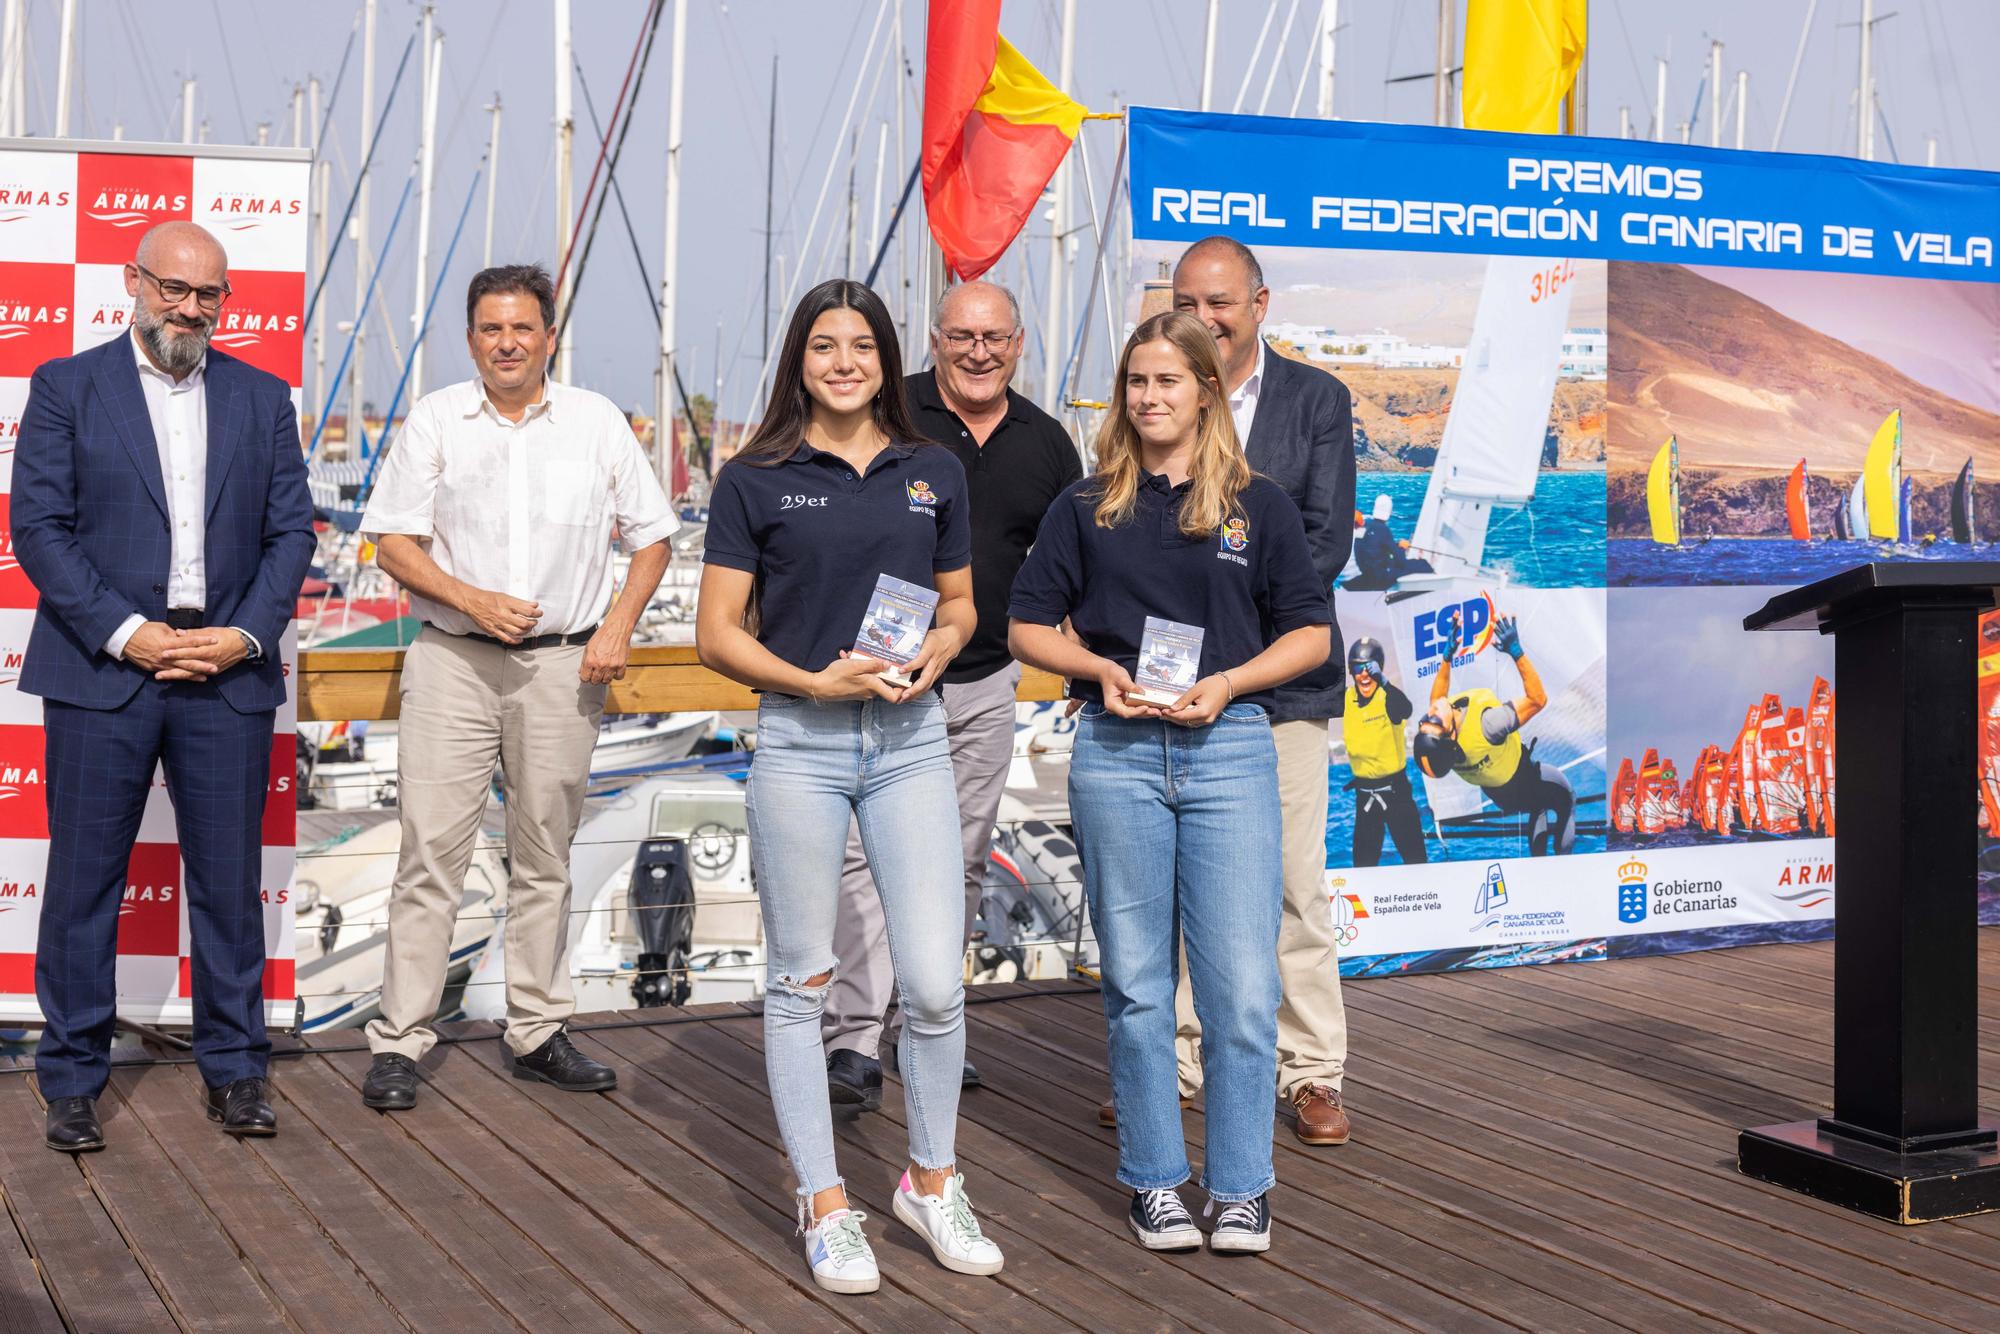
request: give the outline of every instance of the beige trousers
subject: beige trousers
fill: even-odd
[[[426,628],[406,653],[401,682],[398,764],[402,842],[391,900],[380,1017],[366,1025],[370,1051],[421,1058],[437,1040],[432,1024],[442,997],[457,912],[497,763],[505,787],[505,829],[511,871],[505,926],[508,1046],[519,1055],[536,1050],[574,1011],[569,967],[570,849],[578,824],[607,688],[579,681],[583,645],[521,650]]]
[[[1284,897],[1278,945],[1278,959],[1282,996],[1277,1018],[1279,1095],[1288,1101],[1297,1089],[1315,1083],[1341,1088],[1347,1051],[1347,1027],[1340,987],[1333,921],[1325,880],[1325,834],[1328,811],[1329,722],[1322,720],[1293,720],[1273,725],[1281,810]],[[1200,1032],[1183,955],[1176,1001],[1177,1030],[1176,1051],[1181,1093],[1189,1097],[1201,1088]]]

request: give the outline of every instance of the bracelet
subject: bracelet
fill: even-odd
[[[1226,670],[1216,673],[1224,683],[1229,693],[1226,703],[1232,703],[1237,695],[1233,684]]]

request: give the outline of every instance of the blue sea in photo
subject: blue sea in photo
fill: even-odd
[[[1602,587],[1605,573],[1606,473],[1597,471],[1540,472],[1532,502],[1522,509],[1497,511],[1489,527],[1483,564],[1504,572],[1517,585],[1547,588]],[[1412,539],[1431,474],[1427,472],[1362,472],[1357,475],[1356,510],[1370,516],[1376,496],[1387,493],[1393,501],[1390,529],[1400,540]]]
[[[1647,539],[1614,538],[1607,543],[1607,581],[1610,586],[1680,587],[1710,585],[1789,585],[1814,581],[1862,564],[1881,561],[1941,562],[1995,559],[2000,553],[2000,543],[1960,544],[1942,540],[1928,545],[1879,541],[1796,541],[1778,538],[1718,537],[1706,540],[1694,538],[1677,547],[1662,546]]]

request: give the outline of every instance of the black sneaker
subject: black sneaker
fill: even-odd
[[[1174,1189],[1142,1189],[1134,1192],[1127,1222],[1142,1245],[1149,1250],[1171,1251],[1198,1250],[1201,1244],[1201,1234],[1178,1194]]]
[[[858,1107],[868,1111],[879,1110],[883,1088],[883,1069],[881,1061],[866,1057],[851,1049],[839,1049],[827,1054],[826,1065],[830,1102],[836,1106]]]
[[[563,1029],[559,1029],[532,1053],[514,1058],[513,1074],[516,1078],[547,1083],[565,1091],[582,1092],[612,1090],[617,1084],[615,1070],[576,1051]]]
[[[1218,1253],[1257,1253],[1267,1251],[1270,1246],[1271,1217],[1267,1193],[1249,1201],[1221,1203],[1211,1200],[1208,1207],[1209,1214],[1219,1214],[1209,1242],[1211,1251]]]

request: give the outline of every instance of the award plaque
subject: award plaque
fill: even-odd
[[[885,663],[882,680],[900,688],[909,686],[913,680],[900,670],[918,655],[940,598],[935,591],[884,574],[879,576],[852,652]]]
[[[1164,707],[1173,706],[1198,680],[1203,628],[1147,616],[1138,656],[1135,677],[1138,689],[1126,693],[1129,700]]]

